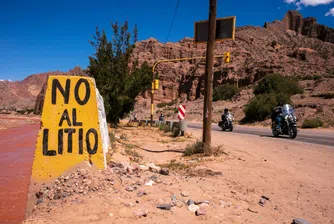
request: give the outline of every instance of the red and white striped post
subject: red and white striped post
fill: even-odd
[[[185,115],[186,107],[185,105],[179,105],[178,112],[178,118],[180,121],[185,119]]]
[[[181,133],[181,136],[184,136],[184,132],[186,128],[185,114],[186,110],[186,106],[184,105],[179,105],[178,111],[179,127],[181,129],[179,129]]]

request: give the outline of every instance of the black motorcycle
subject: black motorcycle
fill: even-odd
[[[282,109],[282,113],[281,117],[280,128],[277,128],[277,126],[276,122],[273,122],[272,125],[272,132],[273,136],[277,137],[280,135],[287,135],[292,139],[296,138],[297,134],[297,129],[296,118],[294,114],[294,110],[292,106],[289,104],[285,104]]]
[[[225,118],[226,119],[218,122],[218,126],[223,130],[221,131],[229,130],[231,133],[233,130],[233,121],[234,119],[232,114],[230,113],[228,113]]]

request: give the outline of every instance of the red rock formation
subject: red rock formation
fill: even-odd
[[[334,43],[334,29],[331,28],[323,25],[318,24],[316,18],[312,17],[303,18],[301,14],[297,11],[293,11],[291,10],[287,12],[282,21],[284,30],[292,30],[296,32],[297,34],[301,34],[305,36],[319,39],[323,41],[328,42]],[[270,25],[270,24],[266,22],[265,27],[271,26]]]
[[[34,109],[35,107],[40,108],[42,105],[40,99],[43,94],[43,90],[41,94],[42,86],[45,85],[48,76],[53,75],[73,75],[78,74],[83,75],[84,73],[80,67],[77,67],[67,72],[63,72],[57,71],[31,75],[21,81],[9,82],[11,81],[0,81],[0,108],[10,108],[14,110],[30,109]]]
[[[267,28],[253,27],[243,27],[237,28],[235,41],[228,41],[220,43],[216,43],[215,50],[215,55],[221,55],[226,51],[231,52],[231,64],[226,64],[220,59],[215,59],[214,70],[214,86],[225,83],[236,84],[241,87],[249,85],[263,77],[264,75],[272,73],[280,73],[284,75],[326,75],[330,69],[334,68],[334,59],[332,56],[334,52],[334,45],[314,38],[305,37],[292,30],[284,31],[283,21],[275,21],[274,23],[268,24]],[[191,61],[171,62],[158,64],[156,68],[160,77],[160,89],[156,93],[156,101],[161,101],[168,102],[175,99],[175,89],[178,97],[184,96],[191,101],[198,99],[202,96],[204,89],[204,81],[203,77],[205,68],[205,60],[189,60]],[[147,61],[152,65],[158,60],[185,57],[197,57],[205,55],[206,44],[194,44],[192,39],[186,38],[176,43],[171,43],[163,44],[152,38],[149,39],[137,43],[134,53],[134,57],[138,59],[140,63]],[[146,98],[150,96],[148,92],[142,97]],[[298,28],[297,32],[302,32]]]

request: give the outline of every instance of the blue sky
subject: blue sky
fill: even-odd
[[[21,80],[31,74],[57,70],[66,71],[78,65],[85,69],[88,64],[88,57],[93,53],[93,49],[88,42],[94,34],[96,25],[110,33],[110,21],[129,21],[130,27],[137,23],[139,30],[139,39],[141,40],[153,37],[160,41],[165,42],[172,19],[177,0],[97,0],[93,1],[81,0],[59,0],[55,1],[37,0],[1,0],[0,6],[0,79]],[[261,26],[267,21],[282,19],[287,10],[298,8],[304,17],[313,16],[317,18],[319,23],[334,27],[334,8],[332,13],[328,12],[334,7],[334,0],[228,0],[217,0],[217,17],[237,16],[237,26],[252,25]],[[193,37],[195,21],[208,19],[208,0],[180,0],[179,6],[171,33],[168,41],[177,41],[186,36]]]

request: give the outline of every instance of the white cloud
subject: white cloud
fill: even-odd
[[[289,4],[294,3],[297,1],[295,0],[285,0],[283,1]]]
[[[305,6],[310,6],[325,5],[329,4],[333,2],[334,2],[334,0],[300,0],[300,3]]]
[[[334,8],[332,8],[324,15],[327,16],[334,16]]]
[[[285,3],[290,4],[295,4],[297,6],[297,10],[299,10],[303,7],[301,6],[314,6],[323,5],[327,5],[334,2],[334,0],[284,0]]]

